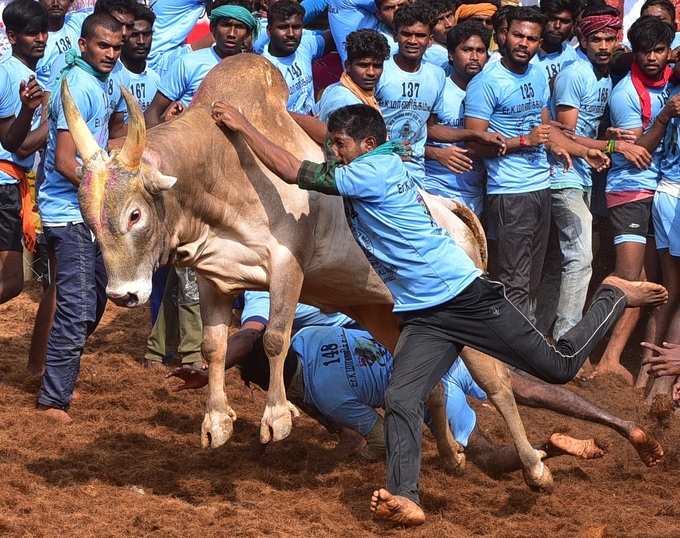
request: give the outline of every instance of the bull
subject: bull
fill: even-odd
[[[239,135],[222,131],[211,118],[211,104],[218,99],[238,107],[260,131],[300,158],[319,161],[324,158],[319,147],[301,130],[286,111],[287,87],[279,72],[262,57],[244,54],[226,59],[206,76],[189,109],[181,117],[146,132],[143,116],[133,97],[123,89],[130,120],[123,148],[108,153],[96,144],[72,99],[65,80],[61,88],[66,119],[82,161],[79,199],[83,217],[99,241],[108,275],[107,294],[115,303],[130,307],[145,303],[150,295],[152,274],[161,263],[194,267],[198,277],[203,334],[202,354],[208,365],[209,391],[201,432],[202,447],[219,447],[231,437],[236,413],[229,407],[224,389],[224,366],[232,301],[241,291],[270,289],[270,322],[263,336],[264,349],[270,361],[271,380],[260,428],[260,442],[279,441],[289,435],[296,410],[286,399],[282,367],[288,349],[295,307],[299,299],[327,311],[342,311],[357,321],[393,351],[400,332],[391,296],[350,233],[341,199],[289,186],[268,170],[254,155]],[[550,488],[552,476],[528,441],[514,401],[507,369],[493,358],[466,348],[462,355],[469,370],[504,417],[524,465],[524,478],[532,488]],[[479,221],[468,209],[447,200],[426,196],[426,202],[435,220],[449,232],[480,268],[486,265],[486,243]]]

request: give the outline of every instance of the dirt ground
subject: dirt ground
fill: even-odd
[[[530,492],[518,472],[496,481],[469,464],[464,477],[450,477],[438,466],[433,441],[426,438],[422,478],[423,501],[430,520],[417,530],[388,529],[372,521],[367,502],[373,488],[383,483],[383,464],[338,460],[333,451],[336,439],[308,418],[298,419],[290,439],[262,451],[257,441],[259,420],[264,404],[263,394],[244,387],[233,373],[228,376],[228,396],[239,417],[231,442],[216,450],[201,450],[199,440],[205,391],[175,394],[162,369],[145,369],[140,366],[149,325],[148,309],[126,310],[110,305],[97,332],[90,339],[83,357],[79,388],[82,397],[72,407],[73,425],[55,425],[36,413],[34,403],[39,381],[26,373],[27,348],[40,290],[33,287],[0,309],[0,447],[0,535],[13,536],[333,536],[408,535],[412,536],[599,537],[639,536],[676,538],[680,536],[680,420],[663,430],[653,425],[668,454],[661,466],[646,469],[625,440],[605,428],[535,410],[520,409],[532,442],[543,442],[553,430],[567,431],[578,437],[595,436],[608,442],[609,454],[599,461],[578,461],[564,457],[549,461],[557,486],[550,496]],[[571,388],[623,416],[650,423],[632,390],[613,377]],[[500,443],[508,441],[504,426],[493,408],[477,405],[479,428]]]

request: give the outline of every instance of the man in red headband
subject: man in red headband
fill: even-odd
[[[587,147],[607,152],[640,167],[647,166],[649,156],[646,150],[629,142],[621,141],[611,143],[597,139],[600,121],[605,113],[613,84],[609,75],[609,62],[617,41],[617,34],[621,27],[621,21],[617,9],[602,4],[584,10],[578,29],[580,47],[576,50],[577,60],[563,68],[555,80],[553,95],[555,119],[575,132],[577,142]],[[554,166],[551,183],[552,220],[557,230],[561,255],[561,264],[559,294],[553,329],[553,337],[558,339],[575,325],[581,318],[592,273],[592,216],[590,212],[591,170],[585,159],[575,158],[571,169],[565,170],[560,166]]]
[[[610,220],[614,230],[614,241],[616,252],[615,270],[617,274],[631,280],[641,274],[646,251],[654,256],[655,243],[648,233],[651,228],[651,212],[653,196],[660,178],[660,165],[663,155],[663,148],[660,143],[670,117],[672,102],[668,103],[671,68],[667,65],[671,56],[671,44],[674,37],[673,28],[656,16],[642,16],[631,27],[627,35],[633,51],[631,70],[614,89],[610,102],[611,127],[624,129],[653,155],[649,168],[639,169],[615,154],[607,179],[607,204]],[[620,351],[630,335],[630,331],[621,331],[620,337],[610,344],[598,366],[598,373],[619,373],[632,383],[632,376],[620,363]],[[668,322],[669,307],[656,310],[647,331],[646,340],[655,343],[660,343]],[[636,385],[643,389],[647,381],[646,369],[642,369]],[[629,314],[631,331],[639,316]],[[669,263],[663,272],[672,275],[675,271]],[[648,349],[643,355],[643,360],[653,353]]]

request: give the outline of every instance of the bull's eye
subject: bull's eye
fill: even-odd
[[[141,218],[141,214],[140,210],[136,209],[134,209],[130,214],[129,218],[128,229],[129,229],[137,223]]]

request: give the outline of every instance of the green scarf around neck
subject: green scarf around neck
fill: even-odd
[[[411,157],[412,152],[411,147],[406,145],[402,142],[396,141],[387,141],[381,145],[361,155],[353,160],[356,161],[373,156],[382,155],[387,155],[394,154],[400,157]]]
[[[50,109],[55,96],[57,92],[60,92],[61,81],[66,75],[69,72],[75,67],[79,68],[102,82],[106,82],[109,77],[109,73],[103,73],[95,69],[88,63],[74,50],[71,49],[65,53],[65,65],[61,70],[55,81],[54,85],[51,89],[51,92],[49,106]]]

